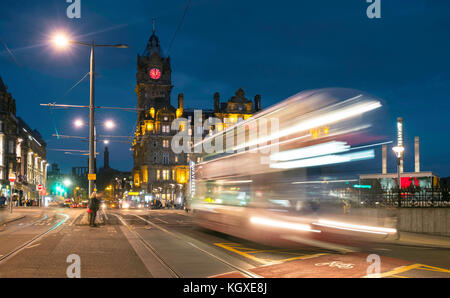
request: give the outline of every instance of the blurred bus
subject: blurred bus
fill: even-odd
[[[320,89],[297,94],[249,118],[210,136],[195,144],[192,149],[202,152],[192,156],[190,188],[191,192],[190,205],[196,221],[200,226],[235,236],[269,244],[292,243],[315,243],[311,239],[326,241],[336,238],[346,241],[351,238],[384,238],[397,232],[388,219],[385,224],[378,216],[359,215],[344,210],[358,201],[357,191],[352,195],[342,198],[337,190],[351,187],[358,182],[351,173],[367,166],[366,162],[375,159],[375,147],[385,140],[376,135],[378,113],[382,105],[380,100],[362,92],[350,89]],[[206,153],[205,144],[210,149],[221,143],[224,149]]]

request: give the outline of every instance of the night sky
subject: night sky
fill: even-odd
[[[72,166],[87,166],[87,156],[66,154],[51,149],[88,149],[88,142],[61,140],[51,135],[56,133],[69,135],[88,136],[88,129],[74,129],[72,122],[79,117],[88,120],[87,109],[51,110],[38,104],[52,102],[88,105],[89,99],[89,77],[68,93],[69,89],[89,71],[89,51],[87,47],[75,46],[69,51],[57,51],[48,44],[53,32],[60,31],[70,32],[74,40],[103,43],[127,43],[128,49],[98,49],[96,53],[96,105],[128,107],[136,107],[136,55],[142,53],[152,32],[152,17],[156,18],[156,33],[160,39],[164,53],[170,55],[173,73],[172,105],[177,105],[177,93],[184,92],[186,107],[213,108],[213,92],[220,92],[222,100],[227,99],[241,86],[249,99],[261,93],[263,107],[268,107],[302,90],[327,87],[343,87],[363,90],[384,100],[387,128],[384,135],[394,141],[396,117],[404,117],[406,149],[405,171],[413,171],[414,136],[421,137],[421,170],[432,171],[441,176],[450,176],[449,100],[450,96],[450,17],[450,1],[424,0],[405,1],[397,0],[381,0],[381,19],[370,19],[366,16],[367,0],[272,1],[193,0],[170,50],[169,46],[189,1],[81,0],[81,19],[69,19],[66,15],[66,0],[2,0],[0,12],[0,38],[14,53],[15,61],[0,43],[0,75],[17,103],[17,115],[24,119],[29,126],[40,131],[47,143],[48,161],[57,163],[67,173]],[[99,110],[96,115],[99,123],[113,118],[119,125],[111,134],[98,124],[98,134],[131,135],[135,130],[136,112]],[[130,171],[133,166],[129,143],[109,143],[110,163],[113,168]],[[390,149],[388,161],[391,172],[395,169],[394,156]],[[370,171],[381,172],[381,164],[377,164]],[[103,153],[97,165],[103,167]],[[104,145],[100,144],[97,151],[103,152]]]

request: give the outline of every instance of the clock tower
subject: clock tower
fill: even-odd
[[[170,57],[164,57],[160,44],[159,38],[155,34],[154,28],[152,34],[150,37],[145,50],[143,54],[137,56],[137,83],[136,88],[138,113],[137,118],[137,122],[140,123],[143,119],[145,115],[145,112],[152,108],[159,109],[165,106],[170,106],[170,94],[173,87],[171,80],[171,74]]]
[[[184,109],[184,94],[178,94],[178,107],[171,106],[170,99],[172,88],[170,58],[164,55],[160,45],[160,41],[153,30],[144,52],[137,56],[137,82],[135,91],[137,96],[137,124],[132,146],[134,164],[133,169],[133,192],[143,192],[164,203],[176,203],[176,199],[182,197],[186,186],[189,172],[186,154],[176,154],[171,148],[171,141],[177,131],[171,129],[172,122],[176,119],[185,116]]]

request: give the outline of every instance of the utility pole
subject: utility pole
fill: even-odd
[[[95,141],[94,128],[95,114],[94,99],[95,101],[94,94],[94,85],[95,79],[94,81],[95,71],[95,62],[94,49],[95,45],[93,40],[91,45],[90,68],[90,91],[89,122],[89,174],[95,174],[94,165],[95,151],[94,145]],[[93,191],[95,181],[89,176],[89,185],[88,189],[89,197]]]

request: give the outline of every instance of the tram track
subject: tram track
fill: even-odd
[[[32,239],[27,241],[4,255],[0,256],[0,265],[2,264],[29,247],[29,246],[33,244],[57,228],[65,222],[69,217],[68,215],[61,213],[59,213],[60,216],[61,214],[64,218],[53,225],[49,228],[33,237]],[[48,218],[48,216],[45,216],[45,217],[35,222],[38,222],[44,220]]]
[[[206,255],[216,260],[230,268],[232,270],[239,272],[245,276],[249,278],[262,278],[262,277],[246,269],[239,266],[235,265],[224,259],[202,248],[188,240],[184,239],[178,235],[153,222],[146,219],[139,215],[133,214],[129,214],[134,216],[142,221],[163,232],[192,247]],[[142,243],[152,254],[171,275],[176,278],[183,278],[184,276],[180,273],[171,265],[167,261],[157,250],[136,231],[131,228],[131,227],[121,215],[113,214],[131,231]]]

